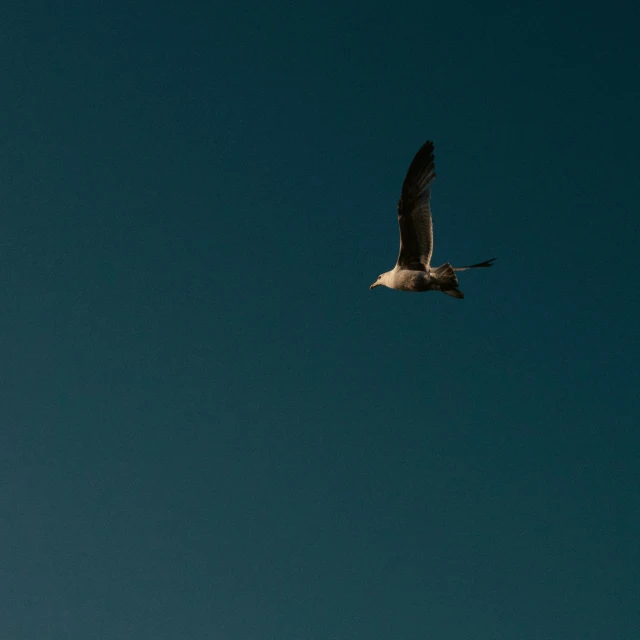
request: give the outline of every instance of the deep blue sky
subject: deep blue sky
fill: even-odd
[[[631,640],[640,637],[640,462],[638,249],[640,20],[636,3],[421,3],[79,3],[10,3],[0,15],[1,69],[0,441],[0,637],[15,640],[168,640],[200,638],[222,640]],[[495,268],[460,275],[466,300],[369,288],[371,282],[395,263],[398,241],[396,202],[410,158],[427,138],[435,141],[438,178],[434,187],[435,262],[467,263],[497,257]]]

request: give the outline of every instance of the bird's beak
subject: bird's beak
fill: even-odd
[[[370,287],[370,289],[374,289],[375,287],[379,286],[379,283],[378,282],[374,282]]]

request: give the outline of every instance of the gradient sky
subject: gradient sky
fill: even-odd
[[[0,16],[1,67],[0,390],[0,636],[9,640],[423,640],[634,640],[640,637],[640,453],[638,252],[640,13],[635,2],[439,3],[34,2],[5,5]],[[398,256],[396,205],[409,160],[426,139],[435,140],[437,180],[434,186],[435,263],[465,264],[496,257],[495,268],[461,274],[462,302],[437,293],[410,294],[368,287]]]

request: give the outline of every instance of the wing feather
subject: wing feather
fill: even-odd
[[[425,270],[429,268],[433,247],[433,237],[432,218],[430,204],[430,186],[435,178],[434,147],[432,141],[427,141],[416,154],[409,168],[403,184],[401,196],[398,205],[398,217],[400,232],[400,248],[397,265],[403,269]]]

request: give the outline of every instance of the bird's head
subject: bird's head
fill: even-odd
[[[377,280],[370,286],[370,289],[374,289],[375,287],[382,286],[387,286],[387,282],[388,272],[382,274],[378,276]]]

